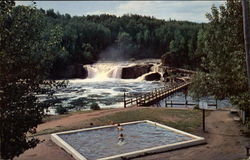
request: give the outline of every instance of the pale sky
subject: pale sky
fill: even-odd
[[[63,14],[68,13],[73,16],[76,15],[80,16],[87,15],[110,14],[120,16],[124,14],[136,14],[150,16],[154,16],[155,18],[169,20],[169,19],[182,20],[186,20],[196,22],[207,22],[205,14],[211,10],[211,6],[214,4],[218,6],[225,3],[225,1],[189,1],[184,1],[36,1],[37,5],[37,8],[50,9],[54,9],[56,13],[58,11]],[[19,5],[28,5],[32,3],[28,1],[17,1],[16,4]]]

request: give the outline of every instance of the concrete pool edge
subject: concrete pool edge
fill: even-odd
[[[184,141],[166,145],[159,146],[141,150],[126,153],[107,157],[103,158],[99,158],[98,160],[119,160],[123,158],[133,158],[147,154],[151,154],[156,153],[173,150],[188,147],[206,143],[204,138],[203,137],[199,137],[195,135],[179,130],[176,129],[171,127],[147,120],[141,120],[143,121],[138,121],[123,123],[120,124],[122,125],[126,125],[140,123],[147,123],[153,125],[155,125],[162,128],[170,130],[177,133],[192,137],[192,140]],[[66,142],[57,135],[66,134],[67,134],[85,131],[91,130],[95,130],[105,128],[114,127],[114,125],[107,125],[105,126],[95,127],[68,131],[60,132],[52,134],[51,135],[51,140],[70,154],[77,160],[87,160],[84,156],[77,151]]]
[[[51,134],[51,140],[55,143],[62,148],[71,155],[77,160],[88,160],[72,147],[58,136],[59,135],[53,134]]]

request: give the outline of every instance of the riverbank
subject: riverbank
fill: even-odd
[[[245,155],[244,144],[250,140],[241,135],[240,130],[241,125],[237,122],[234,122],[232,117],[228,111],[212,111],[208,114],[206,119],[207,129],[208,133],[202,133],[201,126],[201,113],[199,110],[183,109],[153,108],[126,108],[95,111],[81,112],[57,117],[38,126],[38,134],[40,134],[39,138],[44,141],[35,148],[27,151],[16,159],[21,160],[27,159],[34,160],[73,160],[73,158],[50,140],[50,133],[66,130],[90,127],[91,123],[95,126],[109,124],[111,120],[116,123],[147,119],[171,126],[172,127],[192,133],[206,138],[208,144],[174,151],[157,154],[139,158],[138,159],[154,160],[157,159],[169,159],[173,160],[186,159],[202,159],[206,160],[215,159],[226,159],[230,160],[244,158]]]

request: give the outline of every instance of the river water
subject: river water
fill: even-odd
[[[94,102],[98,103],[101,108],[115,108],[123,106],[123,100],[124,92],[133,94],[134,95],[139,95],[137,94],[148,92],[163,85],[159,82],[134,81],[133,80],[111,79],[106,80],[102,81],[91,81],[91,79],[85,79],[87,80],[79,79],[75,79],[73,80],[69,80],[69,84],[66,89],[57,90],[59,91],[55,94],[60,102],[57,104],[62,104],[65,108],[76,110],[84,109],[88,109],[90,105]]]
[[[85,79],[68,79],[68,86],[65,88],[58,89],[54,95],[58,98],[53,100],[54,106],[62,106],[66,108],[70,111],[81,110],[85,110],[90,108],[90,106],[93,102],[97,103],[102,108],[116,108],[123,107],[124,93],[128,93],[133,96],[148,92],[165,85],[159,81],[145,81],[144,78],[147,73],[135,79],[121,79],[121,73],[123,67],[127,67],[135,65],[135,63],[130,63],[126,62],[122,63],[107,62],[105,63],[100,63],[89,65],[84,66],[88,72],[88,77]],[[185,98],[184,93],[180,92],[164,100],[159,103],[161,107],[165,107],[165,102],[184,102]],[[230,105],[227,101],[218,101],[219,107],[222,107]],[[158,72],[159,63],[154,63],[154,66],[151,68],[152,72]],[[188,96],[187,95],[187,100],[191,103],[199,103]],[[211,98],[201,99],[204,101],[210,100],[210,103],[215,103],[213,98],[209,97]],[[46,96],[39,97],[43,100],[49,101]],[[185,107],[176,105],[172,107]],[[192,107],[191,105],[186,107]]]
[[[163,86],[162,82],[154,81],[144,81],[144,76],[148,74],[143,75],[135,79],[121,79],[122,71],[122,67],[128,67],[139,64],[132,62],[102,62],[91,65],[87,65],[83,66],[87,69],[88,73],[88,77],[85,79],[68,79],[68,86],[65,88],[58,89],[54,95],[58,98],[52,100],[48,100],[46,96],[40,96],[41,100],[49,101],[53,101],[55,106],[61,105],[66,108],[70,111],[79,110],[89,109],[91,104],[94,102],[98,104],[101,108],[117,108],[123,106],[124,92],[129,93],[134,96],[143,93],[148,92],[152,90]],[[155,64],[152,68],[152,72],[156,72],[159,64],[158,62],[151,62]]]

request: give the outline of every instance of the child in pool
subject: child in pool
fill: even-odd
[[[118,138],[119,142],[118,140],[118,145],[122,145],[126,144],[124,137],[125,136],[121,133]]]
[[[118,131],[123,131],[123,129],[118,122],[117,127]]]
[[[124,135],[121,133],[118,138],[119,142],[123,142],[124,140]]]

